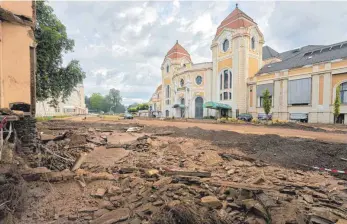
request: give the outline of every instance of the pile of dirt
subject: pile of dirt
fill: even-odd
[[[347,206],[346,181],[337,179],[325,173],[284,168],[282,164],[287,167],[292,157],[284,154],[276,161],[269,153],[279,153],[284,148],[293,150],[294,156],[299,152],[292,147],[324,146],[330,146],[319,142],[297,139],[288,139],[273,135],[264,136],[244,135],[232,132],[215,132],[194,128],[182,129],[170,127],[161,128],[153,127],[143,127],[138,133],[126,132],[131,124],[96,124],[78,123],[70,130],[73,135],[85,136],[86,142],[93,145],[94,150],[88,154],[86,160],[76,172],[65,170],[57,172],[41,169],[30,170],[29,180],[28,201],[30,205],[23,214],[19,223],[129,223],[133,224],[148,223],[305,223],[329,224],[347,218]],[[70,147],[71,136],[57,140],[51,140],[44,144],[60,145],[54,152],[72,152],[80,143]],[[61,131],[65,131],[63,122],[53,126]],[[40,131],[48,133],[49,124],[44,123]],[[263,150],[269,158],[257,155]],[[53,131],[48,134],[57,136],[62,135]],[[308,156],[315,155],[313,151]],[[58,154],[67,157],[69,155]]]
[[[9,224],[16,223],[15,221],[20,215],[24,208],[27,192],[27,187],[25,182],[22,177],[18,172],[17,168],[14,167],[9,169],[9,170],[5,172],[1,172],[0,177],[0,222]]]

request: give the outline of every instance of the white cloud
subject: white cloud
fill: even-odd
[[[58,17],[67,27],[68,35],[75,40],[75,51],[64,58],[64,62],[73,59],[79,60],[87,75],[84,82],[87,95],[97,91],[105,95],[111,87],[119,89],[127,103],[147,101],[161,81],[161,73],[160,66],[168,50],[174,45],[177,39],[190,53],[194,63],[212,61],[210,46],[216,32],[217,27],[225,17],[229,15],[235,7],[233,2],[227,1],[210,2],[204,1],[174,1],[123,2],[111,1],[92,2],[66,1],[50,1]],[[256,21],[264,35],[266,44],[279,51],[283,51],[310,44],[328,44],[340,41],[347,40],[347,32],[344,28],[347,17],[347,2],[273,2],[251,2],[243,1],[239,4],[239,8]]]

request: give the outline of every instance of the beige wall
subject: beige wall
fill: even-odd
[[[11,1],[7,0],[7,1],[0,0],[0,7],[1,7],[12,12],[13,13],[19,15],[23,15],[27,17],[32,18],[32,1],[27,0],[25,1]]]
[[[1,107],[8,107],[9,103],[16,102],[21,102],[30,103],[30,47],[33,41],[28,34],[31,29],[27,27],[22,26],[14,25],[10,23],[2,22],[1,24],[2,28],[1,49],[2,56],[1,71],[2,86],[1,97]]]

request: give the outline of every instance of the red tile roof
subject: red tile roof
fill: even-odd
[[[251,17],[250,17],[243,12],[238,8],[234,8],[236,9],[228,15],[221,23],[217,29],[216,36],[220,34],[223,30],[224,28],[228,28],[235,29],[242,27],[249,27],[256,24]]]
[[[171,59],[176,59],[184,57],[188,57],[189,59],[190,60],[191,60],[190,55],[178,42],[178,40],[175,45],[169,50],[166,56],[170,58]]]

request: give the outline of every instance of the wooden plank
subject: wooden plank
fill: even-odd
[[[184,176],[188,176],[205,177],[211,177],[211,172],[199,171],[188,171],[172,170],[168,170],[164,172],[166,173],[165,174],[170,176],[175,175]]]

